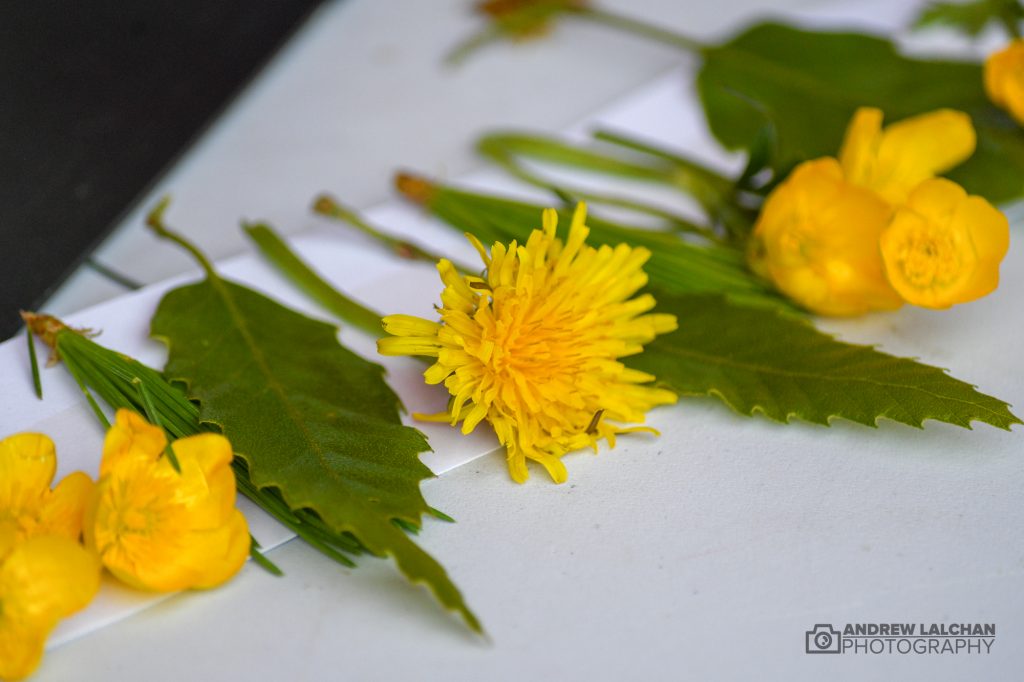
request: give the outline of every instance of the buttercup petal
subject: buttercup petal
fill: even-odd
[[[0,680],[21,680],[28,677],[36,670],[43,656],[48,631],[25,623],[4,621],[0,625]]]
[[[141,457],[149,459],[156,459],[162,455],[167,442],[163,430],[150,424],[141,416],[131,410],[121,409],[116,412],[115,421],[105,438],[100,470],[101,476],[123,459],[129,457]]]
[[[196,529],[216,528],[227,520],[235,509],[236,499],[236,480],[230,464],[234,455],[229,441],[223,435],[208,433],[176,440],[173,444],[174,451],[182,468],[182,482],[179,495],[191,507],[192,527]]]
[[[244,517],[238,510],[234,510],[229,519],[213,533],[205,534],[200,542],[196,543],[195,555],[201,557],[202,561],[198,566],[200,574],[192,587],[198,589],[207,589],[219,586],[235,575],[241,568],[249,555],[251,540],[247,523]]]
[[[65,477],[54,489],[42,507],[40,517],[40,525],[45,528],[47,533],[59,535],[77,541],[81,534],[85,511],[95,486],[91,478],[83,472],[74,472]]]
[[[38,536],[20,543],[0,565],[0,679],[20,679],[32,673],[40,661],[47,635],[60,619],[84,608],[98,592],[100,580],[100,566],[96,557],[76,542],[60,536]]]
[[[843,173],[849,182],[863,186],[870,181],[876,164],[878,151],[881,140],[883,113],[880,109],[871,107],[861,107],[856,111],[847,128],[842,146],[838,158]]]
[[[887,126],[883,133],[878,152],[878,164],[873,184],[882,195],[891,201],[901,201],[921,182],[952,169],[967,159],[974,153],[976,145],[976,134],[970,117],[963,112],[947,109],[942,109],[905,119]]]
[[[56,469],[56,456],[54,442],[43,434],[33,433],[20,433],[4,439],[0,442],[0,515],[5,511],[16,513],[20,510],[37,510],[48,490]]]

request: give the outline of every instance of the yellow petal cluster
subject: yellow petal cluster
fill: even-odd
[[[54,443],[43,434],[21,433],[0,441],[0,679],[21,679],[31,674],[40,663],[47,636],[59,620],[85,607],[98,591],[102,567],[127,584],[143,589],[164,591],[212,587],[225,581],[239,570],[248,555],[249,538],[246,520],[235,507],[236,492],[230,443],[220,435],[208,434],[178,440],[172,445],[182,471],[176,471],[164,454],[167,443],[163,431],[132,412],[121,409],[106,437],[98,484],[80,471],[66,476],[56,488],[49,488],[57,468]]]
[[[993,103],[1009,112],[1019,123],[1024,124],[1024,39],[1016,39],[1003,49],[989,56],[984,65],[984,84],[988,96]]]
[[[878,248],[879,239],[891,215],[890,206],[874,193],[847,181],[836,158],[824,158],[801,164],[767,199],[752,238],[751,265],[756,271],[772,280],[778,289],[805,308],[821,314],[839,316],[860,315],[872,310],[888,310],[900,307],[903,301],[887,280]]]
[[[565,241],[556,236],[558,217],[554,209],[543,212],[543,230],[533,230],[525,245],[495,243],[489,253],[473,236],[467,235],[479,252],[486,270],[480,277],[460,275],[449,261],[441,260],[437,266],[444,285],[439,323],[401,314],[384,318],[384,330],[395,336],[379,340],[378,351],[385,355],[417,355],[437,358],[424,374],[428,384],[444,384],[451,396],[447,412],[430,418],[462,424],[463,433],[471,433],[483,420],[489,422],[506,450],[510,476],[519,483],[528,479],[527,459],[541,463],[555,482],[564,482],[568,476],[561,455],[605,440],[614,448],[616,434],[650,428],[626,426],[644,421],[646,412],[656,406],[676,402],[674,393],[647,385],[654,376],[626,368],[618,359],[638,352],[657,335],[677,328],[675,316],[649,313],[656,303],[649,294],[633,296],[648,283],[642,268],[651,253],[628,245],[592,247],[586,244],[585,205],[579,205]]]
[[[912,192],[904,206],[900,207],[881,238],[881,249],[890,281],[898,293],[909,303],[931,308],[947,308],[952,305],[973,300],[994,291],[998,284],[998,267],[1009,248],[1009,229],[1006,217],[980,197],[970,196],[957,184],[945,179],[932,179],[924,182]]]
[[[232,448],[225,437],[215,434],[204,434],[175,440],[172,448],[182,471],[176,471],[164,453],[167,442],[163,431],[129,410],[120,410],[105,440],[99,480],[85,519],[85,543],[97,552],[104,566],[121,581],[141,589],[159,591],[214,587],[228,580],[240,569],[249,553],[248,527],[242,514],[235,508],[236,484],[231,466]]]
[[[20,679],[32,673],[39,664],[48,634],[59,620],[86,606],[98,590],[100,567],[96,557],[79,544],[84,512],[93,488],[92,480],[82,472],[71,473],[55,488],[50,488],[56,469],[56,454],[53,442],[43,434],[23,433],[0,440],[0,679]]]
[[[802,163],[768,196],[752,234],[748,257],[753,269],[770,280],[786,295],[813,312],[844,317],[900,307],[904,302],[936,309],[970,301],[990,293],[998,284],[998,267],[1008,247],[1009,231],[1005,217],[980,197],[970,197],[953,182],[934,178],[970,157],[977,141],[968,115],[945,109],[906,119],[883,128],[881,110],[861,107],[850,122],[838,159],[827,157]]]

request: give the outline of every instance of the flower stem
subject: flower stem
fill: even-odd
[[[478,140],[477,147],[479,152],[501,166],[504,170],[528,183],[551,191],[571,205],[582,199],[590,203],[617,207],[662,219],[675,231],[694,234],[716,242],[718,237],[708,226],[699,225],[676,213],[629,197],[602,193],[560,185],[531,170],[519,161],[520,157],[537,160],[611,176],[678,186],[679,161],[647,152],[660,162],[656,165],[647,165],[591,149],[539,136],[497,133],[486,135]]]
[[[707,46],[692,38],[674,32],[661,27],[605,10],[591,7],[581,7],[568,11],[574,15],[598,23],[631,33],[695,54],[700,54],[706,50]]]
[[[389,247],[393,253],[401,258],[412,260],[419,260],[436,264],[443,256],[423,248],[411,242],[389,235],[378,230],[361,218],[358,213],[342,205],[332,198],[326,195],[321,195],[315,201],[313,209],[316,213],[341,221],[356,229],[376,241]]]
[[[291,250],[283,239],[266,224],[243,225],[244,231],[253,241],[264,256],[289,280],[313,299],[339,318],[374,336],[381,336],[381,315],[346,296],[332,286]]]
[[[182,236],[168,228],[163,221],[163,216],[170,202],[170,196],[164,196],[147,216],[146,221],[147,226],[158,236],[178,244],[192,255],[211,279],[219,278],[212,264],[198,248]]]

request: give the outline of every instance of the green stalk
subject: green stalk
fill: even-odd
[[[589,6],[582,2],[576,4],[557,3],[526,5],[513,14],[505,17],[491,17],[487,27],[463,41],[450,51],[445,61],[452,65],[460,64],[472,54],[485,46],[503,39],[520,40],[543,33],[543,29],[561,14],[573,16],[652,40],[689,53],[701,53],[709,48],[697,40],[655,25]]]
[[[568,199],[570,204],[582,200],[592,203],[618,207],[664,220],[676,231],[698,235],[711,241],[718,241],[719,237],[712,229],[695,223],[678,214],[653,205],[624,196],[599,193],[579,188],[573,188],[558,184],[531,171],[518,161],[517,157],[531,158],[597,173],[635,180],[654,182],[671,186],[680,186],[676,180],[677,170],[669,164],[663,164],[659,167],[635,163],[616,157],[543,137],[517,134],[492,134],[482,137],[477,144],[478,151],[502,167],[511,174],[528,183],[548,190]]]
[[[380,336],[382,331],[380,314],[347,297],[327,282],[291,250],[285,242],[267,224],[243,225],[244,230],[260,251],[283,275],[315,301],[338,317],[374,336]]]
[[[42,400],[42,387],[37,355],[32,331],[26,327],[26,336],[34,390],[38,399]]]
[[[713,190],[715,194],[714,198],[720,200],[721,196],[732,191],[735,183],[719,173],[692,159],[650,144],[632,137],[606,130],[598,130],[594,132],[594,139],[617,145],[630,150],[647,155],[668,163],[673,171],[668,176],[668,181],[674,184],[680,184],[680,176],[684,177],[686,182],[681,184],[683,188],[691,191],[696,199],[703,201],[705,197],[697,192]]]
[[[604,10],[585,6],[569,11],[572,15],[586,19],[596,23],[620,30],[645,38],[694,54],[700,54],[707,50],[708,46],[690,37],[669,30],[657,25],[652,24]]]
[[[428,250],[414,243],[387,234],[377,229],[362,219],[357,212],[342,205],[332,198],[326,195],[321,195],[315,201],[313,209],[316,213],[345,223],[378,242],[387,246],[392,253],[404,259],[419,260],[436,264],[444,256]],[[461,269],[466,269],[458,263],[454,264]]]

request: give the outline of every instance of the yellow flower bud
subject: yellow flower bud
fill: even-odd
[[[933,179],[924,182],[911,193],[905,206],[898,209],[893,219],[881,236],[881,251],[889,281],[907,302],[930,308],[943,308],[977,299],[993,291],[998,286],[998,268],[1009,247],[1009,228],[1007,218],[980,196],[970,196],[956,183],[943,179]]]
[[[901,306],[902,300],[886,280],[877,241],[892,215],[891,207],[874,193],[846,181],[838,162],[831,157],[802,163],[769,196],[754,227],[750,266],[771,279],[782,292],[811,311],[827,315],[846,316],[858,315],[873,310],[891,310]]]
[[[1024,40],[1016,39],[1003,49],[989,56],[984,65],[984,85],[989,98],[993,103],[1009,112],[1019,123],[1024,124]]]

